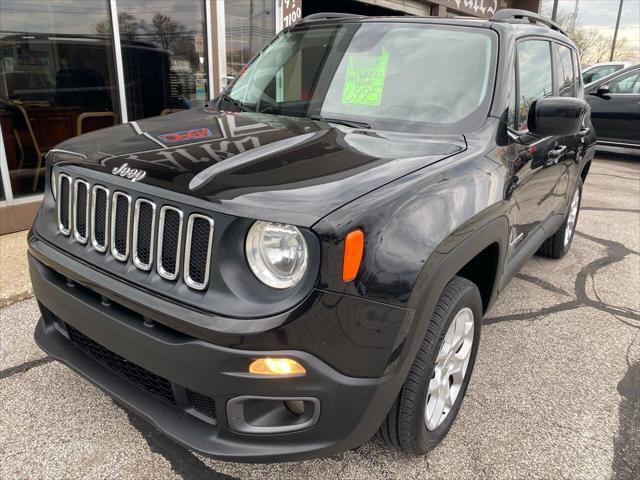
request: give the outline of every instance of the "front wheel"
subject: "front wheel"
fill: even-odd
[[[557,232],[543,243],[538,250],[538,255],[545,257],[558,259],[563,257],[569,250],[574,236],[580,209],[582,192],[582,181],[579,177],[570,205],[569,210],[563,223]]]
[[[482,312],[482,303],[479,291],[475,284],[461,277],[454,277],[447,285],[439,299],[425,337],[406,380],[395,402],[379,430],[379,436],[387,443],[407,453],[424,454],[439,444],[451,427],[458,413],[469,382],[475,361],[480,335]]]

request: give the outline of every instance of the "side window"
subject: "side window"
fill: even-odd
[[[575,96],[575,84],[572,61],[570,48],[554,43],[557,61],[556,64],[556,69],[558,81],[559,96]]]
[[[583,87],[581,73],[580,75],[581,70],[579,65],[579,61],[577,51],[572,51],[572,57],[575,83],[576,87],[576,96],[581,96],[583,93]]]
[[[610,92],[616,94],[640,94],[640,71],[636,70],[620,76],[610,82],[609,85]]]
[[[594,82],[599,79],[609,75],[613,73],[617,70],[616,66],[602,66],[600,67],[595,67],[591,69],[587,72],[583,74],[583,80],[585,84]]]
[[[527,128],[527,118],[530,105],[536,99],[553,95],[552,72],[552,59],[549,41],[534,40],[530,40],[519,43],[517,47],[518,61],[519,108],[518,117],[518,130],[522,130]]]

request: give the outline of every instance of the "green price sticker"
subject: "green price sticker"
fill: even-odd
[[[384,48],[380,55],[372,54],[354,54],[349,57],[348,62],[344,86],[341,100],[343,104],[352,104],[368,106],[378,106],[380,105],[389,57],[388,51]]]

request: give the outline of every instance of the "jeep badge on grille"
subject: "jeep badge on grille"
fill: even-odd
[[[112,174],[121,176],[122,177],[130,179],[133,182],[139,181],[145,178],[146,174],[146,171],[140,169],[130,168],[126,162],[120,166],[112,168]]]

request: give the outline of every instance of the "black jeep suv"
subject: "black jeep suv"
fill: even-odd
[[[534,253],[560,259],[570,247],[579,211],[582,186],[594,154],[595,135],[582,94],[580,63],[573,42],[554,24],[524,11],[504,10],[489,20],[426,18],[374,18],[329,14],[314,15],[281,32],[218,97],[205,107],[118,126],[67,141],[47,154],[47,192],[28,239],[31,279],[43,315],[34,335],[41,348],[91,381],[180,443],[216,458],[239,461],[281,461],[330,455],[362,444],[375,434],[400,450],[421,454],[433,448],[449,430],[460,408],[475,361],[483,315],[512,276]]]

